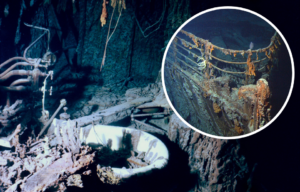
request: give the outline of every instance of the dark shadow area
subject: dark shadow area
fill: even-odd
[[[278,61],[277,59],[278,64],[276,66],[275,64],[271,66],[270,79],[269,84],[270,88],[272,91],[272,95],[270,99],[270,103],[272,104],[272,108],[271,113],[273,118],[276,115],[282,107],[287,98],[291,85],[292,76],[291,59],[288,52],[285,44],[282,44],[278,53]]]
[[[114,126],[119,126],[126,127],[130,125],[131,123],[131,117],[129,116],[126,117],[120,120],[109,124],[109,125]]]

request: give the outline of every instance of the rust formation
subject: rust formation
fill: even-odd
[[[190,112],[189,116],[183,112],[178,112],[186,119],[190,119],[189,123],[195,127],[208,133],[219,136],[236,136],[246,134],[256,130],[267,124],[271,120],[271,116],[270,112],[272,107],[269,101],[271,93],[268,83],[269,75],[281,43],[279,35],[276,32],[271,38],[270,44],[266,47],[253,50],[251,48],[247,50],[237,50],[224,48],[220,47],[185,30],[181,30],[174,39],[169,49],[165,63],[165,78],[167,91],[175,108],[180,105],[173,102],[171,93],[171,88],[176,87],[183,92],[182,96],[186,97],[186,99],[182,99],[194,113]],[[190,117],[192,113],[198,118]],[[207,111],[202,113],[198,110]]]

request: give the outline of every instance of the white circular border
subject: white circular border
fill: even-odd
[[[239,139],[247,137],[257,133],[261,131],[271,124],[281,113],[285,107],[289,100],[291,95],[294,84],[294,62],[290,48],[286,40],[279,30],[278,30],[276,26],[267,19],[261,15],[251,10],[239,7],[231,6],[220,6],[222,7],[217,7],[206,10],[199,13],[195,15],[183,23],[177,30],[173,35],[168,44],[164,53],[162,64],[162,83],[164,92],[167,100],[169,104],[175,113],[180,119],[183,122],[191,128],[196,131],[202,134],[213,138],[230,140],[233,139]],[[283,105],[277,114],[265,125],[261,128],[257,130],[247,134],[239,136],[229,137],[218,136],[206,133],[194,127],[187,122],[181,117],[172,104],[167,93],[165,85],[164,76],[164,69],[166,56],[170,46],[173,40],[181,29],[188,23],[195,18],[201,15],[211,11],[219,10],[223,10],[224,9],[230,9],[239,10],[254,14],[255,15],[259,17],[265,21],[274,28],[281,37],[285,44],[289,53],[290,59],[291,59],[292,75],[292,79],[290,89],[287,97]]]

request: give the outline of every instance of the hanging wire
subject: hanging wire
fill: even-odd
[[[161,25],[165,14],[166,8],[166,0],[163,0],[163,10],[161,15],[159,19],[153,24],[149,26],[148,26],[144,31],[140,25],[136,15],[134,13],[135,19],[140,30],[143,36],[146,38],[153,33],[159,29]],[[153,30],[146,35],[145,36],[146,31],[151,29],[155,26],[157,25],[158,24],[157,28]]]

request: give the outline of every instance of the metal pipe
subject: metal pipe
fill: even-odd
[[[17,62],[19,63],[15,63],[15,64],[11,66],[3,72],[0,74],[0,78],[7,74],[9,72],[15,67],[20,65],[25,66],[27,66],[28,63],[26,62]]]
[[[7,69],[2,73],[0,74],[0,78],[7,74],[9,72],[14,68],[17,66],[33,66],[34,68],[35,64],[24,62],[19,62],[17,63],[16,63]],[[38,64],[38,67],[42,67],[47,68],[45,67],[47,66],[43,65]]]
[[[140,117],[149,116],[162,115],[166,115],[166,113],[162,112],[164,113],[155,113],[141,114],[135,114],[131,115],[134,117]]]
[[[32,75],[33,72],[28,70],[13,70],[11,71],[2,77],[0,77],[0,82],[2,82],[6,80],[12,76],[17,75],[23,76],[28,75],[26,76]]]
[[[37,90],[39,85],[39,79],[41,72],[38,68],[35,68],[32,72],[32,77],[33,81],[32,86],[33,90]]]
[[[19,79],[17,80],[16,80],[10,84],[10,86],[14,86],[18,84],[29,83],[32,81],[29,79]]]
[[[14,60],[22,60],[28,62],[26,63],[30,63],[29,60],[25,59],[27,58],[19,57],[14,57],[12,58],[11,58],[7,60],[1,64],[0,63],[0,68],[1,68],[7,64]]]
[[[37,139],[38,141],[38,139],[43,133],[46,129],[52,122],[55,117],[62,107],[66,105],[66,103],[67,103],[65,99],[61,99],[60,101],[60,105],[59,106],[55,112],[50,119],[42,129],[37,137],[36,141]]]
[[[46,28],[41,27],[32,25],[25,23],[23,24],[26,26],[31,27],[37,29],[43,30],[45,31],[44,34],[42,34],[39,38],[34,41],[36,42],[34,42],[27,48],[25,49],[27,49],[40,39],[46,32],[48,33],[47,42],[47,49],[46,53],[47,52],[49,51],[50,37],[50,30]],[[24,51],[24,53],[24,58],[26,55]]]
[[[23,54],[23,57],[26,58],[26,54],[29,48],[31,48],[33,44],[34,45],[40,38],[41,40],[41,36],[42,38],[47,32],[46,30],[44,33],[33,42],[26,48]]]

